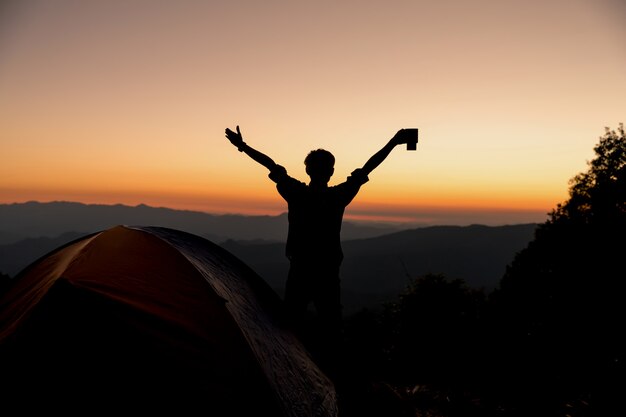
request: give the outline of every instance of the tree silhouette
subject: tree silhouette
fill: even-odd
[[[537,228],[534,238],[525,249],[519,252],[506,270],[499,288],[492,297],[502,327],[508,329],[506,349],[510,352],[516,352],[518,359],[508,371],[527,376],[534,374],[545,386],[546,394],[564,401],[592,404],[598,409],[616,407],[615,396],[624,386],[624,365],[626,346],[622,335],[626,320],[626,310],[621,289],[626,278],[623,258],[626,253],[626,140],[623,123],[617,130],[607,129],[594,148],[595,158],[588,163],[589,171],[578,174],[570,180],[569,199],[552,210],[548,220]]]
[[[402,373],[414,379],[417,377],[429,382],[446,384],[453,380],[458,381],[465,373],[465,366],[470,363],[467,357],[471,355],[480,308],[484,298],[481,291],[470,289],[462,279],[449,280],[443,274],[428,274],[414,280],[400,296],[398,300],[389,310],[387,321],[394,330],[391,340],[390,353],[398,375]]]
[[[470,288],[462,279],[448,279],[442,274],[431,273],[414,279],[394,301],[386,303],[381,311],[364,310],[349,317],[346,323],[347,349],[350,353],[351,370],[366,378],[389,382],[393,386],[399,387],[404,401],[414,407],[412,415],[467,415],[474,407],[463,395],[473,383],[481,361],[475,360],[483,344],[480,329],[480,313],[486,300],[483,290]],[[391,415],[389,411],[376,415]]]

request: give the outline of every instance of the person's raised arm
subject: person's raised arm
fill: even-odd
[[[407,136],[404,132],[404,129],[400,129],[389,141],[386,145],[373,155],[370,158],[364,165],[361,169],[365,175],[368,175],[377,167],[383,162],[393,149],[396,146],[407,142]]]
[[[237,147],[240,152],[244,152],[251,158],[260,164],[266,167],[268,170],[272,171],[277,165],[271,158],[264,154],[251,147],[244,142],[239,126],[237,124],[236,128],[236,132],[235,132],[228,128],[225,130],[226,136],[233,145]]]

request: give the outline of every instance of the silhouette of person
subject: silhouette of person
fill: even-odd
[[[322,149],[313,150],[305,157],[304,164],[311,181],[307,184],[290,176],[284,167],[275,163],[271,158],[248,145],[243,139],[239,126],[234,131],[227,128],[225,132],[228,140],[242,152],[269,170],[269,178],[276,183],[277,190],[288,204],[288,232],[286,246],[286,255],[290,263],[286,284],[284,300],[290,319],[294,320],[297,331],[305,322],[309,304],[313,303],[317,312],[321,330],[326,334],[323,351],[330,353],[341,340],[342,324],[342,307],[340,297],[340,268],[343,258],[340,236],[344,210],[357,194],[363,184],[369,181],[368,175],[383,162],[396,145],[408,143],[409,138],[404,129],[400,130],[360,168],[353,171],[345,181],[338,185],[328,186],[329,181],[334,172],[335,157],[329,151]]]

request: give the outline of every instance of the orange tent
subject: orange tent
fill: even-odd
[[[100,409],[121,410],[133,406],[142,411],[178,410],[178,415],[252,416],[257,415],[296,417],[338,415],[334,385],[315,364],[306,350],[282,320],[282,302],[273,290],[253,271],[227,251],[207,240],[192,234],[166,228],[117,226],[79,239],[59,248],[34,262],[15,277],[12,286],[0,296],[0,399],[27,408],[34,405],[61,410],[81,409],[86,413]]]

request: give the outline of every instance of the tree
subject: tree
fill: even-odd
[[[430,273],[413,279],[395,300],[385,303],[381,311],[364,310],[350,317],[346,323],[347,349],[350,353],[350,361],[357,365],[350,370],[351,375],[358,373],[393,386],[404,402],[410,404],[412,408],[408,415],[487,415],[477,412],[477,407],[467,394],[473,390],[476,379],[481,370],[483,341],[480,325],[480,314],[485,302],[484,290],[470,288],[463,279],[449,279],[441,274]],[[393,415],[388,408],[373,415]]]
[[[447,385],[469,376],[467,366],[472,364],[472,359],[478,339],[477,330],[480,313],[484,299],[483,291],[469,288],[465,281],[460,279],[447,279],[443,274],[427,274],[412,281],[395,303],[389,304],[383,318],[386,327],[392,331],[388,341],[390,368],[398,379],[413,382],[420,381]]]
[[[623,123],[617,130],[607,129],[594,148],[595,158],[588,163],[588,170],[573,177],[569,184],[569,199],[552,210],[547,221],[537,228],[534,238],[525,249],[519,252],[508,267],[493,298],[502,325],[509,329],[509,347],[525,356],[517,370],[542,374],[545,382],[564,389],[564,396],[592,397],[597,406],[610,403],[611,390],[617,392],[617,386],[608,382],[623,372],[626,349],[621,334],[626,324],[626,306],[621,289],[626,278],[623,258],[626,253],[626,140]]]

